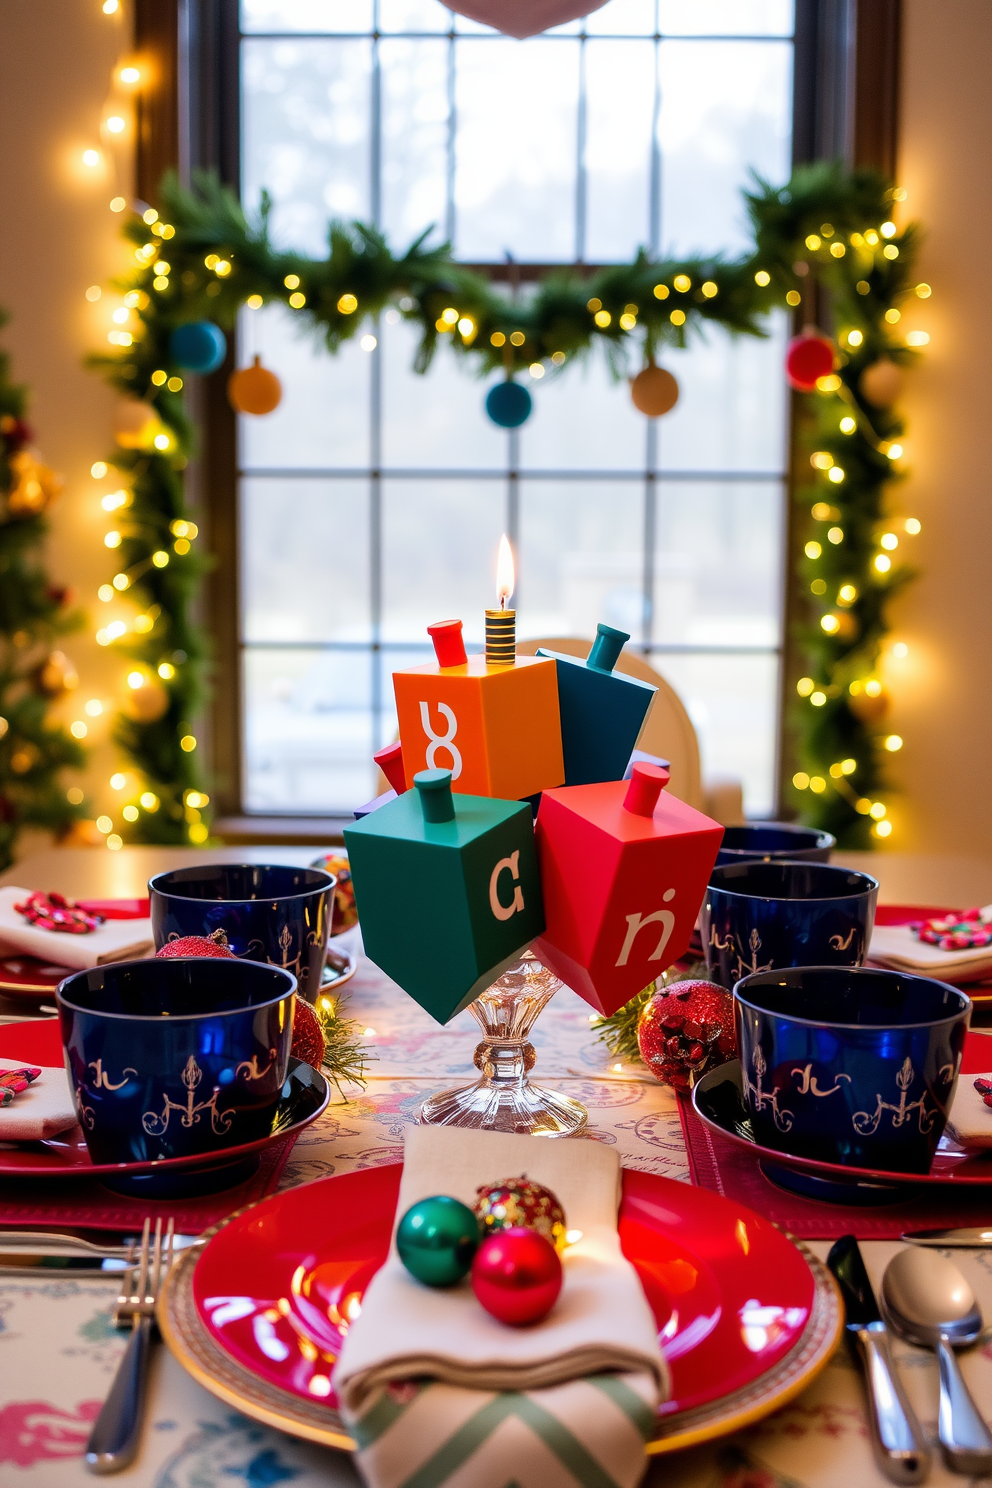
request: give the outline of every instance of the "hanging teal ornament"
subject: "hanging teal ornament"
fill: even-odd
[[[519,427],[527,420],[532,410],[532,399],[529,390],[510,379],[491,387],[486,397],[485,404],[487,414],[494,423],[500,427],[510,429]]]
[[[211,321],[198,321],[184,324],[174,329],[170,336],[169,346],[171,359],[179,368],[203,375],[207,375],[217,370],[225,359],[227,347],[226,339],[222,330]]]
[[[479,1223],[473,1210],[453,1197],[441,1195],[423,1199],[408,1209],[397,1226],[396,1239],[397,1251],[404,1266],[417,1279],[430,1286],[445,1287],[454,1285],[468,1273],[480,1241]]]

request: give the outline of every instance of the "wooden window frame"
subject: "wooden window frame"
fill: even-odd
[[[135,0],[135,44],[152,64],[153,86],[139,98],[136,173],[138,196],[153,205],[163,172],[173,167],[186,182],[197,168],[210,168],[237,192],[240,178],[240,132],[238,0]],[[198,619],[210,630],[214,655],[211,712],[203,732],[218,811],[216,830],[230,842],[340,842],[342,818],[245,815],[242,810],[242,746],[243,713],[238,646],[239,586],[238,561],[236,420],[225,395],[226,373],[233,365],[231,349],[224,372],[202,384],[193,412],[201,432],[200,448],[189,472],[191,501],[197,506],[215,565],[206,582]],[[897,145],[901,0],[795,0],[795,51],[793,137],[793,162],[832,157],[894,173]],[[785,720],[797,658],[794,637],[798,615],[797,597],[790,583],[784,584],[779,746],[779,788],[792,776],[793,762]],[[790,476],[786,547],[787,574],[793,571],[799,534],[793,521]]]

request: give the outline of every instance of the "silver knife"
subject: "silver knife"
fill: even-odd
[[[869,1397],[871,1433],[876,1459],[881,1470],[892,1482],[905,1485],[922,1484],[930,1473],[931,1459],[929,1447],[894,1367],[889,1348],[888,1335],[855,1237],[847,1234],[834,1243],[827,1257],[827,1264],[838,1283],[844,1299],[848,1340],[860,1356]]]
[[[902,1234],[901,1239],[906,1242],[921,1246],[949,1248],[959,1247],[970,1248],[992,1247],[992,1228],[964,1228],[955,1228],[909,1231]]]

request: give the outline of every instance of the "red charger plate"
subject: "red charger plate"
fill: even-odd
[[[322,1074],[294,1058],[287,1079],[291,1092],[282,1096],[273,1131],[256,1141],[224,1149],[210,1156],[194,1155],[148,1162],[93,1164],[81,1128],[77,1125],[47,1140],[13,1146],[0,1146],[0,1178],[39,1178],[59,1180],[148,1173],[187,1168],[205,1171],[249,1155],[302,1130],[321,1114],[329,1102],[330,1088]],[[0,1024],[0,1059],[19,1059],[44,1067],[64,1066],[59,1019],[47,1018]]]
[[[217,1228],[204,1251],[177,1264],[159,1309],[163,1335],[180,1361],[207,1388],[251,1415],[301,1436],[347,1449],[353,1445],[338,1414],[330,1377],[349,1319],[356,1316],[365,1287],[388,1253],[402,1166],[389,1165],[316,1181],[252,1205]],[[651,1453],[670,1451],[735,1429],[776,1408],[801,1390],[828,1360],[841,1334],[842,1308],[831,1278],[818,1261],[756,1213],[703,1189],[638,1172],[626,1171],[619,1220],[622,1249],[635,1266],[658,1324],[660,1340],[672,1371],[673,1395],[660,1409]]]

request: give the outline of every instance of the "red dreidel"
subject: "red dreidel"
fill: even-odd
[[[661,767],[635,762],[630,779],[549,790],[543,793],[536,828],[546,928],[533,947],[543,963],[603,1015],[608,1017],[685,953],[722,838],[724,827],[664,791],[670,775]]]

